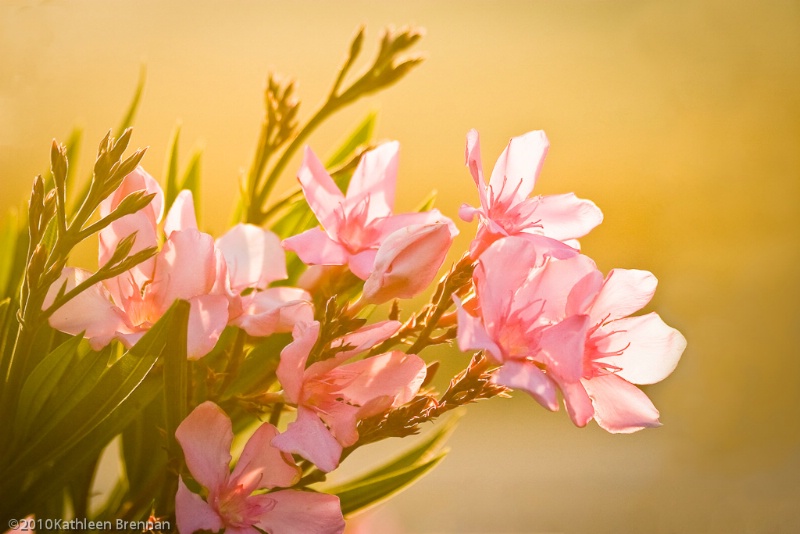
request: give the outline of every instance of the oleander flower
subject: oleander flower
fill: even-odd
[[[464,204],[459,211],[460,218],[470,223],[477,215],[479,219],[479,229],[470,249],[471,257],[476,258],[492,243],[501,237],[523,234],[536,234],[563,241],[577,249],[578,243],[574,240],[585,235],[603,221],[602,213],[592,201],[577,198],[573,193],[528,198],[533,190],[549,147],[549,143],[543,131],[532,131],[512,139],[499,157],[494,167],[488,185],[483,174],[478,131],[472,129],[467,135],[465,159],[479,192],[481,206],[477,208]]]
[[[372,270],[377,252],[381,244],[392,232],[410,225],[450,221],[437,210],[418,213],[393,215],[399,143],[389,142],[364,154],[351,179],[346,195],[343,195],[316,155],[307,147],[298,178],[308,203],[323,228],[312,229],[284,240],[283,246],[297,254],[303,262],[309,265],[347,265],[354,274],[363,280],[368,278]]]
[[[200,232],[193,223],[184,228],[180,223],[187,218],[168,215],[167,239],[156,256],[115,277],[96,284],[57,310],[48,320],[53,328],[72,334],[84,332],[95,351],[117,338],[127,347],[132,346],[159,320],[176,299],[187,300],[190,305],[187,354],[190,359],[199,359],[214,347],[228,321],[228,297],[224,292],[225,264],[210,235]],[[136,239],[132,252],[158,245],[157,226],[161,217],[163,195],[160,186],[140,167],[125,178],[120,186],[101,206],[101,214],[111,212],[128,193],[143,188],[156,194],[150,205],[137,212],[120,218],[100,232],[100,264],[107,262],[119,242],[136,232]],[[86,270],[65,267],[59,280],[50,287],[44,307],[51,305],[64,282],[68,291],[92,275]],[[188,210],[184,203],[191,202],[191,195],[176,203],[174,210]]]
[[[625,317],[648,304],[655,290],[656,281],[652,274],[645,271],[614,269],[604,281],[591,258],[578,254],[563,259],[538,253],[525,238],[510,237],[495,242],[481,256],[474,273],[477,301],[466,305],[458,301],[458,341],[461,349],[483,349],[501,366],[494,380],[499,384],[527,392],[550,411],[558,408],[556,392],[560,390],[571,419],[578,426],[585,426],[593,417],[601,427],[611,432],[632,432],[646,427],[659,425],[658,412],[644,393],[633,385],[656,383],[671,374],[687,343],[678,331],[668,326],[654,312],[640,317]]]
[[[176,515],[178,530],[183,534],[191,534],[199,530],[219,531],[224,528],[227,534],[256,534],[261,531],[277,534],[338,534],[343,532],[345,526],[338,497],[326,494],[288,489],[255,494],[256,491],[293,486],[300,478],[301,472],[289,455],[269,444],[279,432],[272,424],[264,423],[251,435],[232,473],[229,465],[232,458],[230,452],[233,436],[231,420],[215,403],[206,401],[194,409],[177,428],[176,437],[184,452],[187,467],[193,478],[208,491],[206,499],[188,489],[181,477],[176,497]]]
[[[417,356],[396,351],[374,356],[348,364],[343,364],[354,355],[369,349],[386,339],[399,329],[400,323],[391,320],[364,328],[333,342],[332,347],[346,348],[330,358],[308,364],[308,358],[319,337],[320,324],[316,322],[295,325],[293,333],[294,341],[284,348],[277,371],[278,379],[283,387],[286,400],[297,407],[297,419],[290,424],[285,432],[273,440],[273,445],[283,451],[298,454],[312,462],[322,471],[329,472],[338,466],[343,448],[354,444],[358,440],[357,421],[408,402],[416,395],[425,377],[426,369],[424,361]]]

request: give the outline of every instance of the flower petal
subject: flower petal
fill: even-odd
[[[399,406],[411,400],[417,393],[426,376],[426,366],[424,361],[416,355],[408,354],[398,351],[394,351],[374,356],[340,367],[330,372],[356,373],[356,378],[340,391],[345,397],[355,404],[362,405],[379,396],[389,396],[393,398],[393,406]]]
[[[621,344],[629,343],[621,354],[605,358],[601,360],[621,368],[617,375],[634,384],[651,384],[663,380],[675,369],[687,343],[683,335],[677,330],[666,325],[656,312],[644,315],[617,320],[607,324],[601,331],[609,329],[620,333],[600,339],[596,345],[601,352],[613,352],[622,349]]]
[[[340,534],[344,531],[345,523],[340,506],[339,498],[329,494],[291,490],[282,490],[262,496],[276,501],[275,506],[269,513],[264,515],[256,525],[261,529],[274,534]]]
[[[330,236],[335,236],[338,222],[334,210],[341,209],[340,205],[344,203],[345,199],[338,187],[325,169],[322,163],[307,145],[304,154],[304,159],[298,174],[298,178],[309,206],[316,216],[323,228],[332,232]]]
[[[489,186],[495,196],[493,205],[508,202],[517,203],[527,198],[533,190],[549,147],[549,141],[543,131],[531,131],[521,136],[513,137],[496,162],[489,182]]]
[[[285,452],[299,455],[315,464],[319,469],[325,472],[330,472],[338,466],[342,451],[342,447],[315,413],[304,406],[299,406],[297,412],[297,419],[288,425],[287,430],[273,439],[272,445]]]
[[[565,194],[540,196],[534,214],[542,226],[541,231],[544,235],[561,241],[571,239],[579,238],[587,234],[602,222],[603,218],[602,212],[592,201],[578,198],[572,193]]]
[[[465,163],[468,167],[479,192],[481,206],[484,210],[488,209],[488,203],[486,197],[486,192],[487,186],[484,179],[482,167],[479,133],[475,129],[471,129],[467,134],[467,138],[465,152]]]
[[[293,342],[287,345],[282,351],[276,374],[279,381],[283,388],[288,401],[295,404],[299,402],[302,388],[307,360],[311,350],[318,339],[320,326],[317,321],[309,323],[298,323],[293,330]]]
[[[558,404],[555,383],[547,376],[532,362],[517,360],[507,360],[493,377],[492,382],[507,387],[524,391],[531,395],[540,405],[552,411],[558,411]]]
[[[599,376],[583,382],[585,388],[592,400],[595,410],[595,419],[600,427],[612,433],[631,433],[649,427],[657,427],[661,425],[658,419],[659,413],[650,400],[642,391],[622,378],[613,374]]]
[[[380,322],[365,326],[353,332],[335,340],[331,344],[331,348],[350,346],[350,349],[337,353],[336,358],[341,361],[343,361],[354,355],[372,348],[386,340],[393,335],[401,328],[402,324],[398,321],[390,320]]]
[[[240,484],[243,486],[242,493],[248,495],[258,489],[270,489],[274,487],[286,487],[291,486],[300,480],[301,471],[290,456],[271,445],[271,441],[278,435],[278,431],[272,424],[264,423],[252,435],[245,446],[233,472],[232,471],[230,485],[235,486]]]
[[[295,252],[306,265],[348,265],[349,254],[345,248],[337,242],[332,239],[326,232],[318,228],[313,228],[302,233],[283,240],[282,245],[285,249]]]
[[[145,214],[150,221],[152,226],[155,227],[162,217],[164,208],[164,196],[163,191],[157,181],[148,173],[141,166],[137,166],[137,168],[126,176],[115,191],[100,203],[99,210],[100,216],[104,217],[111,213],[127,195],[136,191],[145,190],[147,194],[156,194],[152,201],[139,212]]]
[[[539,342],[541,350],[547,354],[545,363],[549,372],[557,376],[559,382],[574,383],[579,381],[583,373],[583,363],[589,318],[587,315],[573,315],[558,323],[543,330]]]
[[[226,296],[220,295],[203,295],[189,299],[190,308],[187,337],[187,355],[190,360],[196,360],[208,354],[214,347],[228,322],[228,300]]]
[[[391,215],[394,206],[398,161],[399,145],[397,141],[382,144],[376,148],[365,153],[362,157],[353,175],[347,190],[346,201],[347,207],[355,205],[363,199],[369,198],[367,217],[367,222]]]
[[[233,438],[232,426],[229,418],[216,404],[210,401],[206,401],[198,406],[181,422],[176,431],[176,438],[183,450],[187,466],[193,477],[208,490],[213,493],[219,491],[225,483],[229,472],[229,464],[231,460],[230,449]]]
[[[497,362],[503,362],[503,353],[496,343],[490,337],[481,321],[467,312],[464,308],[460,299],[454,295],[453,298],[456,304],[458,325],[457,334],[457,340],[460,351],[477,350],[486,350],[492,358]]]
[[[177,298],[187,300],[197,296],[208,294],[216,282],[216,258],[213,238],[209,235],[193,229],[173,232],[156,258],[155,273],[149,290],[155,305],[163,314]]]
[[[175,199],[165,219],[164,230],[166,236],[169,237],[172,232],[188,229],[198,230],[197,221],[193,199],[193,193],[189,190],[182,190]]]
[[[231,287],[239,293],[247,288],[265,289],[271,282],[287,278],[285,254],[279,237],[272,232],[251,224],[238,224],[216,241],[217,247],[222,251],[227,264],[231,282]]]
[[[601,289],[591,307],[590,314],[595,323],[603,322],[628,316],[644,307],[652,298],[655,292],[657,284],[657,279],[652,273],[643,270],[623,269],[614,269],[609,272]]]
[[[287,287],[276,287],[253,293],[242,299],[244,307],[242,313],[230,322],[244,330],[250,335],[258,337],[268,336],[278,332],[291,332],[297,322],[313,322],[313,306],[310,301],[311,297],[307,292],[299,288]]]
[[[179,487],[176,495],[175,508],[177,526],[179,532],[186,533],[193,533],[199,530],[216,531],[220,530],[223,526],[223,521],[214,509],[204,500],[198,495],[190,491],[179,476]]]
[[[120,333],[130,333],[131,329],[127,325],[124,314],[119,308],[112,303],[110,295],[100,282],[87,289],[58,309],[49,319],[49,323],[54,329],[74,335],[83,332],[94,350],[98,350],[107,345]],[[90,277],[92,273],[81,269],[65,268],[57,281],[50,286],[42,308],[47,308],[53,303],[60,288],[66,282],[66,291],[70,290]]]
[[[594,406],[581,381],[573,382],[567,382],[559,381],[559,386],[564,397],[564,403],[570,417],[575,425],[582,428],[591,421],[594,415]]]

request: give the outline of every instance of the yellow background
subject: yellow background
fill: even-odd
[[[651,307],[686,335],[689,346],[676,372],[666,382],[646,388],[662,414],[663,427],[629,436],[610,436],[595,426],[576,430],[563,412],[551,415],[525,396],[473,406],[452,441],[453,452],[437,471],[377,513],[374,533],[390,532],[390,522],[409,533],[794,532],[800,531],[800,312],[800,242],[800,5],[796,2],[403,2],[349,2],[185,1],[89,2],[1,0],[0,15],[0,211],[22,203],[33,175],[46,169],[50,138],[65,139],[74,124],[84,127],[86,136],[78,175],[88,172],[94,147],[107,128],[117,124],[133,92],[141,62],[147,64],[147,83],[132,144],[151,147],[143,164],[160,179],[170,131],[181,120],[183,165],[193,147],[203,147],[203,227],[218,235],[228,223],[241,171],[249,165],[262,113],[262,88],[269,69],[298,79],[305,117],[322,99],[357,25],[367,24],[366,56],[373,55],[380,29],[388,23],[421,25],[428,33],[417,48],[429,58],[401,84],[337,116],[309,141],[318,153],[329,154],[337,139],[371,110],[379,110],[378,137],[401,141],[399,211],[411,209],[432,187],[439,190],[438,207],[455,219],[461,202],[477,204],[477,192],[463,164],[464,134],[473,126],[481,132],[485,166],[490,167],[510,136],[544,128],[552,144],[536,193],[570,192],[597,202],[606,220],[582,242],[604,271],[614,267],[649,269],[661,280]],[[459,223],[463,233],[455,245],[464,250],[475,227]],[[462,365],[465,357],[440,351],[439,357]],[[405,444],[388,443],[383,452]]]

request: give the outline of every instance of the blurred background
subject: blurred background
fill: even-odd
[[[576,430],[564,412],[548,413],[522,394],[473,406],[454,435],[449,459],[419,484],[376,511],[362,533],[587,533],[800,532],[800,159],[800,4],[796,2],[621,1],[507,2],[389,2],[155,1],[122,2],[1,0],[0,13],[0,213],[23,204],[34,175],[47,169],[50,139],[66,140],[74,125],[85,129],[78,176],[89,173],[95,145],[109,127],[116,127],[133,94],[142,64],[147,66],[147,80],[132,145],[151,146],[143,165],[161,179],[171,131],[180,122],[182,166],[194,148],[203,148],[202,226],[218,236],[229,224],[241,174],[250,164],[262,115],[263,86],[269,71],[297,78],[305,118],[323,100],[357,25],[367,25],[364,65],[373,54],[383,26],[414,24],[427,30],[417,48],[428,60],[398,85],[339,114],[309,140],[314,150],[325,156],[370,111],[378,112],[377,137],[401,141],[398,211],[411,210],[431,188],[439,191],[438,207],[454,219],[461,202],[478,203],[477,193],[463,162],[465,134],[471,127],[480,130],[485,166],[491,166],[510,137],[535,129],[546,130],[552,145],[536,193],[573,192],[600,205],[606,221],[581,242],[603,271],[616,267],[647,269],[657,274],[661,287],[647,311],[657,311],[688,338],[688,349],[672,377],[645,390],[661,410],[663,427],[627,436],[608,435],[593,424]],[[452,373],[464,366],[467,358],[454,351],[432,352]],[[364,461],[391,453],[407,443],[395,440],[362,457]],[[455,247],[464,251],[475,228],[458,221],[463,232]],[[94,268],[94,251],[77,260]],[[294,179],[290,171],[279,189],[289,188]]]

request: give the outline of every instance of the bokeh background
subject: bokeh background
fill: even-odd
[[[0,11],[0,212],[22,204],[34,175],[46,169],[50,139],[64,140],[76,124],[85,132],[79,175],[88,173],[95,144],[109,127],[116,126],[133,94],[141,63],[147,66],[147,82],[132,144],[150,147],[144,166],[160,178],[171,131],[181,122],[183,166],[191,150],[203,147],[203,227],[218,235],[229,223],[241,173],[250,163],[262,114],[262,91],[267,73],[273,70],[298,79],[305,117],[322,100],[358,24],[367,25],[366,56],[373,54],[381,28],[388,24],[423,26],[427,35],[416,49],[427,56],[425,63],[397,86],[338,115],[309,141],[319,154],[330,154],[338,139],[370,111],[379,112],[378,137],[401,141],[399,208],[411,210],[432,187],[439,190],[438,207],[455,219],[461,202],[477,203],[477,194],[463,163],[464,135],[473,126],[481,132],[485,165],[491,165],[511,136],[544,128],[552,146],[536,192],[570,192],[597,202],[606,220],[582,244],[604,271],[614,267],[649,269],[661,280],[652,309],[687,336],[689,346],[676,372],[666,381],[646,389],[662,412],[663,427],[627,436],[608,435],[594,425],[576,430],[563,412],[549,414],[524,395],[472,407],[453,438],[451,455],[434,473],[375,513],[364,529],[376,533],[586,533],[799,532],[800,523],[800,208],[800,3],[699,1],[413,2],[141,1],[129,2],[1,0]],[[453,351],[433,353],[454,371],[467,360]],[[457,246],[464,250],[474,229],[463,223]],[[405,442],[386,443],[372,457],[389,454]],[[291,186],[290,172],[281,187]]]

